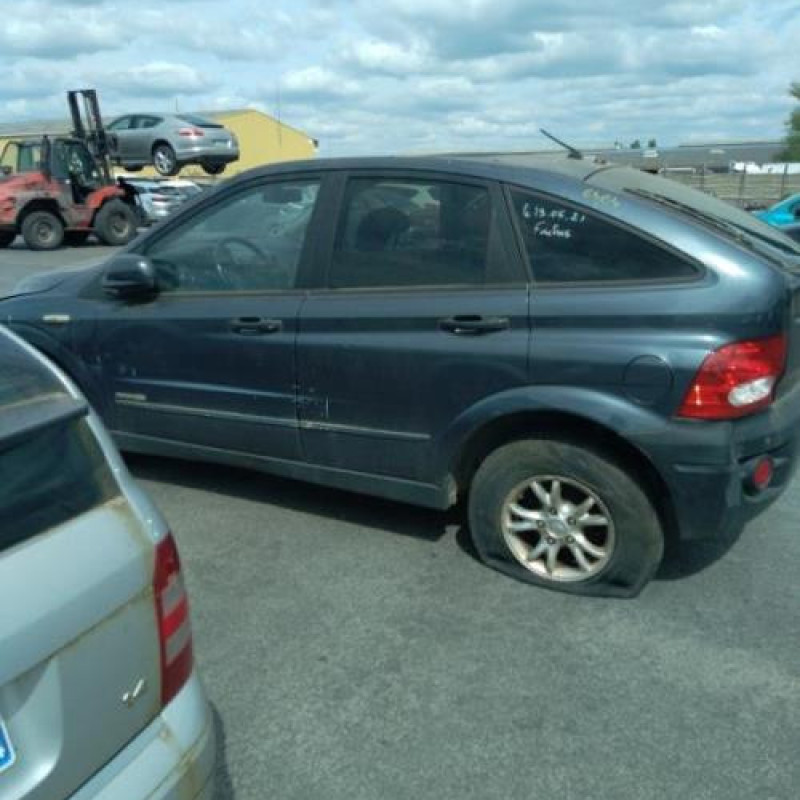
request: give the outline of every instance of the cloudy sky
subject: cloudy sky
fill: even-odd
[[[800,80],[800,0],[363,0],[17,0],[0,17],[0,123],[65,115],[64,89],[97,86],[106,115],[142,110],[190,110],[252,106],[276,115],[320,140],[322,154],[540,148],[547,145],[537,131],[542,126],[577,144],[608,144],[655,137],[661,145],[690,141],[779,138],[792,103],[786,91],[791,80]]]

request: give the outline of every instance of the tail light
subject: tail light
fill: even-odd
[[[768,338],[743,341],[724,346],[708,355],[695,376],[685,396],[678,413],[679,417],[713,420],[733,419],[745,416],[770,405],[773,399],[776,385],[784,371],[786,355],[786,338],[780,335]]]
[[[205,135],[203,130],[199,128],[193,127],[185,127],[178,130],[178,135],[184,137],[197,138],[202,137]]]
[[[168,705],[189,678],[193,665],[192,635],[189,614],[188,600],[181,572],[178,551],[172,534],[168,534],[157,546],[153,584],[160,644],[161,666],[161,694],[162,706]]]

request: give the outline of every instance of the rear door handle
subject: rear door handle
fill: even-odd
[[[258,317],[241,317],[230,320],[230,329],[235,333],[242,335],[260,335],[274,333],[278,332],[282,330],[283,324],[281,320],[273,319],[266,319]]]
[[[457,335],[469,335],[474,336],[504,330],[510,328],[510,321],[508,317],[471,315],[459,315],[439,320],[439,329]]]

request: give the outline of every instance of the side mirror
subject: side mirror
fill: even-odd
[[[115,298],[121,299],[142,298],[156,294],[158,290],[157,276],[153,263],[146,257],[133,253],[122,253],[113,257],[107,266],[103,279],[103,289],[109,295]]]

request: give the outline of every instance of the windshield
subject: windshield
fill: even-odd
[[[773,258],[780,258],[779,254],[800,257],[800,246],[778,230],[761,221],[752,215],[730,204],[680,183],[632,169],[614,168],[599,171],[591,176],[588,183],[610,191],[632,193],[669,206],[725,231],[740,242],[746,237],[746,242],[763,254]]]

